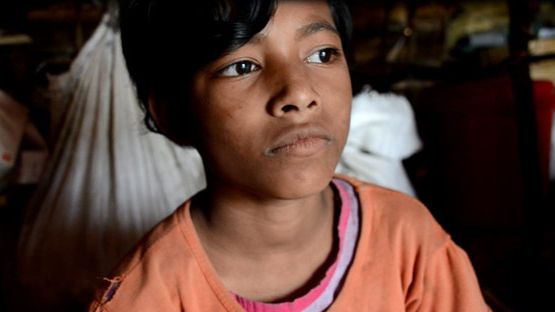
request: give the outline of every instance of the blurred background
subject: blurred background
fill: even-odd
[[[555,106],[555,0],[484,0],[480,1],[430,0],[350,0],[354,24],[352,74],[354,93],[366,85],[379,92],[390,92],[406,97],[413,111],[422,148],[402,162],[417,197],[424,202],[439,222],[468,253],[478,275],[484,296],[494,311],[549,311],[551,295],[555,293],[555,134],[553,120]],[[5,124],[0,137],[5,142],[11,142],[12,153],[0,154],[5,163],[0,165],[0,266],[1,272],[0,311],[31,311],[40,307],[40,297],[19,280],[18,246],[22,230],[38,212],[29,204],[52,157],[55,143],[60,143],[51,117],[67,111],[52,111],[51,77],[68,72],[72,63],[98,26],[108,6],[103,0],[4,0],[0,5],[0,102],[17,102],[25,113],[0,116],[26,116],[0,119]],[[75,311],[79,305],[68,305],[62,310]],[[16,110],[10,103],[5,110]],[[18,123],[32,125],[23,127],[17,127]]]

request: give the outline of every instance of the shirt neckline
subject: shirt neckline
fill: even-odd
[[[322,304],[323,303],[317,302],[325,291],[330,292],[327,288],[331,282],[336,288],[340,281],[346,277],[346,270],[352,261],[354,254],[354,247],[358,233],[358,202],[351,185],[345,181],[334,178],[332,184],[339,195],[340,203],[340,214],[336,234],[339,234],[339,245],[337,258],[333,264],[327,269],[325,277],[317,286],[310,290],[304,295],[289,302],[277,303],[266,303],[253,301],[239,296],[244,302],[255,303],[262,306],[262,310],[255,311],[301,311],[308,307],[314,306],[314,303]],[[245,311],[245,309],[237,299],[238,296],[227,290],[220,280],[201,244],[190,215],[190,199],[183,208],[182,212],[179,216],[181,230],[191,249],[192,253],[208,283],[221,304],[229,311]],[[349,240],[347,248],[345,248],[345,235],[347,231],[349,236]],[[302,309],[291,310],[292,303]],[[289,308],[285,310],[275,309],[283,307]],[[337,270],[339,263],[341,266],[341,270]],[[329,305],[332,299],[327,299]],[[354,212],[355,218],[352,217]],[[350,227],[350,231],[346,230]]]

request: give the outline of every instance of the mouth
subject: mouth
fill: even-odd
[[[293,128],[284,132],[285,133],[280,134],[273,144],[264,151],[265,156],[276,156],[280,155],[298,157],[306,157],[317,153],[328,146],[332,141],[331,136],[323,129],[319,127],[303,127],[299,128]]]

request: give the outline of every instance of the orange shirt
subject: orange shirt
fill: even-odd
[[[328,311],[466,311],[473,312],[490,310],[483,300],[472,266],[465,252],[456,245],[437,223],[423,205],[414,199],[396,192],[350,180],[359,198],[361,209],[361,221],[360,236],[353,261],[345,277],[343,286]],[[136,248],[129,259],[121,267],[118,274],[90,306],[90,311],[244,311],[233,296],[220,282],[199,241],[189,214],[189,203],[186,203],[154,229]]]

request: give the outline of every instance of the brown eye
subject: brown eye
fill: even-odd
[[[239,61],[228,66],[221,71],[221,75],[227,77],[231,77],[245,75],[257,70],[258,70],[259,66],[254,63],[250,61]]]
[[[334,48],[325,48],[317,51],[312,54],[307,58],[307,62],[310,63],[329,63],[333,58],[339,54],[338,50]]]
[[[319,57],[321,61],[321,62],[326,63],[330,61],[331,55],[330,51],[327,50],[329,49],[319,50]]]
[[[249,62],[245,61],[240,62],[235,64],[235,68],[236,72],[240,75],[246,74],[251,72],[253,68],[253,64]]]

